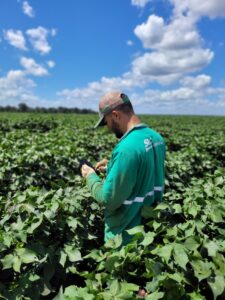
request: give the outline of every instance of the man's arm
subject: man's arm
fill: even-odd
[[[116,210],[120,206],[122,205],[124,201],[128,199],[136,182],[137,176],[137,159],[132,158],[130,154],[121,152],[115,155],[112,159],[112,162],[110,170],[104,182],[101,179],[95,172],[91,172],[86,176],[87,184],[90,190],[92,195],[97,201],[101,203],[106,207],[112,210]]]

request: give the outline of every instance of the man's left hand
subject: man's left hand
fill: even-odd
[[[86,177],[93,173],[95,173],[95,170],[87,165],[85,164],[84,164],[81,169],[81,173],[84,178],[88,178]]]

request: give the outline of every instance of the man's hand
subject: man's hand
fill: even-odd
[[[96,164],[95,168],[101,172],[105,172],[106,170],[106,168],[108,161],[107,159],[104,159],[102,160]]]
[[[84,164],[81,168],[81,173],[84,178],[87,178],[87,176],[93,173],[95,173],[95,170],[87,165],[88,164]]]

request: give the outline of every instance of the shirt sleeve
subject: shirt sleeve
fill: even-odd
[[[87,178],[87,184],[90,190],[92,195],[97,201],[101,203],[107,208],[113,211],[122,205],[124,201],[129,199],[136,182],[137,176],[137,160],[128,153],[120,152],[115,154],[110,163],[110,168],[109,172],[106,177],[105,181],[102,181],[100,177],[95,173],[90,174]]]

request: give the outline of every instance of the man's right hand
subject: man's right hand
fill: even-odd
[[[105,172],[106,170],[106,168],[108,161],[107,159],[104,159],[102,160],[95,165],[95,168],[101,172]]]

